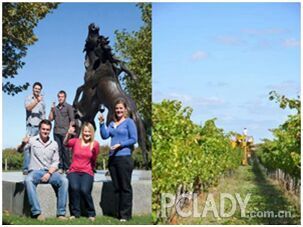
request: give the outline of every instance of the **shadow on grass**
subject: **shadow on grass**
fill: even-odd
[[[254,180],[256,184],[257,188],[257,193],[255,194],[260,194],[259,200],[257,199],[252,199],[257,210],[258,217],[253,218],[256,224],[300,224],[300,215],[295,209],[285,198],[283,192],[279,190],[267,180],[263,173],[256,162],[253,162],[252,169],[254,176]],[[274,216],[269,216],[274,213]]]

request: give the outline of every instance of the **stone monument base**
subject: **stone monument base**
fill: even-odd
[[[7,210],[9,212],[13,214],[30,216],[30,209],[23,181],[25,177],[23,176],[21,172],[2,172],[2,191],[3,199],[2,197],[3,211]],[[147,215],[151,214],[152,191],[151,172],[152,171],[134,170],[132,176],[133,202],[132,215]],[[115,201],[112,182],[109,176],[105,176],[105,171],[98,171],[95,175],[95,181],[93,186],[92,195],[97,216],[104,215],[113,216],[114,214]],[[37,187],[37,191],[38,197],[43,214],[47,217],[56,217],[56,195],[51,185],[47,184],[39,184]],[[67,217],[69,215],[68,202],[67,203]]]

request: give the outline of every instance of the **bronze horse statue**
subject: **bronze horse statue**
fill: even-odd
[[[83,52],[86,52],[85,59],[85,66],[86,70],[84,78],[84,84],[77,89],[73,104],[76,111],[76,117],[82,122],[91,122],[95,127],[94,119],[99,110],[99,106],[102,104],[108,109],[107,124],[113,119],[114,113],[114,106],[115,100],[121,98],[125,100],[127,104],[130,117],[135,121],[138,132],[138,142],[141,148],[145,164],[147,164],[147,156],[146,131],[142,120],[140,116],[135,103],[129,95],[127,95],[120,85],[118,77],[120,73],[124,72],[134,80],[137,78],[124,66],[123,62],[116,58],[113,54],[107,37],[99,35],[99,27],[92,23],[88,28],[88,34]],[[82,92],[82,95],[80,101],[78,100]]]

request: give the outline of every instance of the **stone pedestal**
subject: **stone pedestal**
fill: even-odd
[[[30,209],[23,182],[24,178],[21,172],[3,172],[2,192],[3,196],[2,200],[3,206],[3,210],[6,210],[13,214],[30,216]],[[133,192],[133,207],[132,211],[133,215],[146,215],[151,214],[151,200],[152,192],[151,171],[138,171],[133,171],[133,178],[132,182]],[[92,194],[97,215],[107,215],[112,216],[114,213],[115,202],[112,183],[109,177],[104,177],[104,171],[98,171],[95,177]],[[56,217],[56,195],[50,184],[39,184],[37,187],[37,191],[38,197],[43,214],[47,217]],[[67,204],[67,215],[69,215],[68,202]]]

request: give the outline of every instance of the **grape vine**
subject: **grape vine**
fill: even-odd
[[[235,169],[241,164],[242,154],[243,151],[238,147],[233,147],[230,138],[230,134],[226,134],[223,130],[216,127],[215,122],[216,119],[210,119],[202,126],[197,125],[190,120],[192,109],[189,107],[182,107],[182,103],[178,101],[163,100],[161,104],[153,104],[153,133],[152,142],[153,146],[152,161],[153,183],[153,214],[156,218],[159,216],[161,193],[171,193],[176,194],[179,186],[181,185],[189,191],[193,191],[196,187],[195,182],[199,182],[202,186],[201,189],[205,189],[216,182],[225,171]]]
[[[301,133],[301,125],[300,108],[301,104],[300,97],[297,99],[290,99],[284,96],[279,95],[273,90],[270,94],[269,99],[274,101],[278,103],[282,109],[289,108],[295,111],[295,113],[288,116],[287,120],[277,128],[271,130],[273,134],[274,138],[271,140],[267,139],[263,140],[263,143],[258,147],[257,154],[262,164],[270,170],[280,169],[291,176],[297,179],[300,179],[301,166],[300,157]]]

